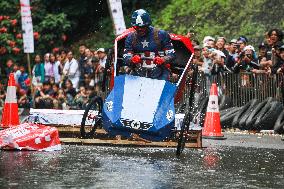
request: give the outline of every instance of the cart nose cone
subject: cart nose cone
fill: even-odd
[[[107,128],[112,127],[118,127],[123,128],[124,126],[127,130],[131,129],[153,132],[158,132],[158,130],[163,129],[171,123],[174,122],[174,96],[176,89],[175,85],[166,81],[127,75],[122,75],[115,78],[115,85],[109,96],[107,98],[104,107],[105,116],[109,118],[108,125],[103,126]]]

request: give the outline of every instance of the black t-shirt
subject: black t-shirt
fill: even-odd
[[[275,63],[272,67],[271,70],[272,74],[276,74],[278,69],[282,67],[283,64],[284,66],[284,60],[277,56],[276,55]]]
[[[66,90],[66,96],[68,94],[72,96],[74,98],[75,97],[77,93],[75,89],[76,88],[72,88],[68,90]]]
[[[233,66],[234,67],[236,62],[234,56],[229,54],[226,60],[225,64],[228,69],[232,70]]]
[[[222,51],[225,55],[226,56],[225,61],[226,62],[229,56],[229,52],[225,49],[222,50]]]

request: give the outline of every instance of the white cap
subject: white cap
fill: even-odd
[[[104,48],[100,48],[96,51],[99,52],[105,52],[105,49]]]
[[[212,37],[210,36],[205,36],[203,40],[203,44],[204,44],[211,40],[214,41],[216,40]]]
[[[203,47],[212,47],[207,43],[203,43]]]
[[[237,43],[237,39],[233,39],[229,42],[232,43]]]
[[[243,50],[243,51],[250,50],[254,51],[255,53],[255,50],[253,46],[251,45],[246,46]]]

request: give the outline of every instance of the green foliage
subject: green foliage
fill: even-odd
[[[126,25],[130,28],[130,17],[132,12],[136,9],[143,8],[149,11],[152,17],[153,25],[177,34],[185,34],[190,30],[197,34],[195,37],[201,41],[205,35],[218,36],[224,36],[229,39],[236,38],[242,35],[247,36],[253,45],[263,40],[264,33],[272,28],[284,29],[284,5],[282,0],[256,0],[258,1],[249,0],[245,1],[241,0],[158,0],[154,1],[150,0],[122,0]],[[52,51],[53,48],[65,46],[77,49],[80,43],[85,43],[89,48],[94,49],[101,47],[111,47],[115,37],[113,31],[113,26],[107,5],[107,1],[102,1],[86,0],[82,1],[72,0],[31,0],[32,16],[34,28],[34,32],[38,33],[35,43],[35,47],[36,53],[43,53]],[[23,60],[23,52],[22,50],[17,54],[13,53],[13,47],[7,43],[11,41],[16,42],[15,47],[22,49],[22,38],[15,37],[21,32],[20,9],[19,0],[0,0],[0,15],[10,16],[10,18],[0,21],[0,28],[5,27],[8,31],[0,33],[0,48],[5,47],[6,51],[5,55],[0,55],[0,62],[11,57],[18,60]],[[10,20],[17,19],[17,24],[12,26]]]
[[[71,23],[67,18],[67,14],[60,12],[48,13],[48,8],[46,4],[39,0],[31,1],[32,11],[32,16],[34,29],[35,49],[35,53],[43,53],[51,50],[55,47],[59,47],[65,45],[67,37],[66,33],[70,31],[71,27]],[[22,30],[21,28],[20,5],[18,0],[5,0],[0,2],[0,10],[2,18],[0,21],[0,28],[6,28],[8,31],[2,31],[0,37],[0,62],[4,62],[8,59],[12,59],[15,61],[23,61],[23,44],[22,37],[19,36]],[[12,24],[12,20],[16,20],[16,24]]]
[[[193,30],[197,35],[198,40],[202,40],[204,36],[208,35],[217,36],[224,36],[229,39],[238,37],[241,35],[247,36],[252,44],[262,41],[265,32],[274,27],[279,28],[283,28],[284,17],[283,19],[284,11],[284,3],[280,0],[271,1],[269,0],[246,1],[238,0],[209,0],[211,1],[203,0],[173,0],[161,11],[160,15],[155,18],[155,24],[160,27],[175,33],[186,34],[189,30]]]
[[[101,27],[97,31],[89,33],[84,36],[78,41],[75,42],[71,47],[76,55],[78,56],[78,51],[79,45],[83,44],[85,45],[92,50],[95,50],[102,47],[105,48],[110,48],[114,45],[113,44],[115,37],[112,25],[111,18],[109,17],[110,18],[106,18],[100,22]]]
[[[41,35],[37,43],[37,50],[41,52],[45,52],[49,51],[53,48],[62,46],[67,39],[67,35],[65,40],[64,36],[65,36],[64,32],[65,33],[71,29],[71,25],[69,21],[66,19],[66,15],[64,13],[60,13],[58,14],[46,14],[44,18],[42,20],[38,25],[38,30]]]

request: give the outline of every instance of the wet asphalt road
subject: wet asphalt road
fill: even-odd
[[[182,157],[178,160],[175,156],[175,149],[147,148],[96,147],[94,146],[63,146],[63,150],[59,152],[32,152],[24,151],[20,152],[10,151],[0,151],[0,189],[9,188],[148,188],[241,188],[283,188],[284,184],[284,142],[278,137],[250,135],[235,135],[229,134],[227,141],[221,141],[203,140],[205,148],[201,149],[186,149]],[[269,141],[273,145],[268,144]]]

